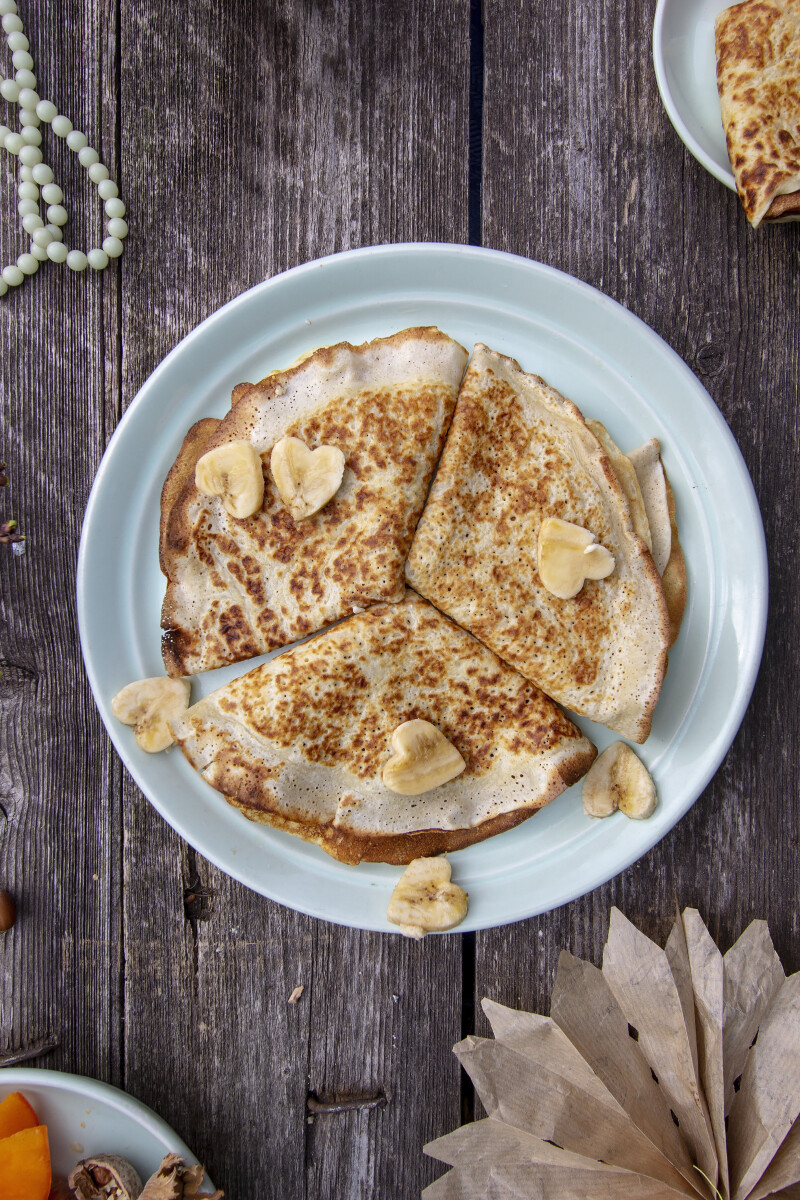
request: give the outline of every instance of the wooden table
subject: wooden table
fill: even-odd
[[[555,960],[562,946],[598,962],[613,903],[652,936],[664,939],[678,903],[697,906],[725,949],[753,917],[766,917],[788,972],[800,968],[798,816],[798,508],[799,244],[796,224],[752,232],[733,196],[688,156],[661,107],[650,58],[654,0],[539,0],[436,0],[229,0],[62,0],[19,0],[42,89],[95,143],[129,206],[131,232],[124,257],[100,276],[49,266],[0,302],[0,453],[12,477],[1,507],[28,535],[24,559],[0,546],[0,879],[19,900],[18,926],[0,940],[0,1047],[18,1047],[53,1032],[60,1047],[41,1063],[116,1083],[158,1110],[194,1148],[232,1199],[412,1198],[442,1170],[420,1148],[474,1113],[473,1095],[450,1050],[463,1033],[488,1030],[476,1002],[485,996],[547,1012]],[[553,913],[491,932],[411,942],[327,925],[271,904],[222,875],[176,836],[132,784],[110,747],[85,679],[76,629],[74,578],[82,515],[100,458],[121,413],[165,354],[204,317],[257,282],[309,259],[348,247],[409,240],[470,241],[535,258],[599,287],[651,325],[696,372],[724,414],[745,455],[762,507],[771,564],[770,616],[765,656],[750,709],[723,767],[690,812],[653,852],[608,885]],[[100,216],[62,144],[52,160],[72,189],[74,245],[96,244]],[[23,249],[9,160],[2,156],[0,238],[3,263]],[[387,1103],[310,1117],[309,1101],[378,1097]],[[298,1005],[286,1001],[299,982],[306,988]]]

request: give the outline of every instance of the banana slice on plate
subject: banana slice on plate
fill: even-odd
[[[130,683],[121,689],[112,699],[112,710],[116,718],[125,724],[135,726],[135,739],[140,748],[149,753],[155,753],[165,749],[174,742],[169,722],[181,716],[188,708],[191,688],[190,681],[186,679],[162,676],[148,678]]]
[[[451,881],[451,865],[445,857],[415,859],[406,868],[394,889],[387,910],[387,918],[407,936],[419,939],[429,932],[449,930],[459,924],[466,916],[468,905],[468,893]]]
[[[654,812],[657,802],[657,795],[655,785],[647,769],[627,743],[615,742],[599,755],[583,780],[582,793],[584,811],[590,816],[605,817],[618,810],[633,819],[646,819]]]

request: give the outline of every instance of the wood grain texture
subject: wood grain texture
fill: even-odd
[[[788,972],[800,967],[800,935],[795,901],[800,870],[797,749],[798,613],[798,374],[800,343],[796,301],[800,279],[799,227],[790,224],[757,233],[749,229],[735,197],[704,171],[684,149],[661,107],[652,70],[650,41],[655,4],[629,0],[616,6],[486,1],[483,190],[483,239],[485,244],[527,255],[574,274],[610,294],[653,327],[695,370],[730,424],[750,469],[762,509],[770,558],[770,615],[764,659],[751,706],[721,770],[687,816],[652,852],[610,884],[553,913],[477,937],[476,994],[547,1013],[557,955],[563,946],[599,964],[612,904],[663,944],[677,903],[696,906],[723,948],[729,947],[753,917],[766,917]],[[479,1016],[479,1033],[489,1028]]]
[[[123,265],[123,400],[126,406],[155,364],[201,319],[250,285],[308,259],[359,244],[466,236],[469,4],[313,3],[122,3],[122,177],[135,219]],[[423,947],[308,920],[250,893],[186,850],[126,778],[123,786],[125,907],[125,1086],[158,1109],[206,1161],[215,1181],[232,1196],[335,1198],[415,1196],[436,1171],[420,1146],[458,1121],[458,1069],[449,1051],[460,1031],[461,973],[459,939],[438,939]],[[186,923],[182,897],[194,870],[214,893],[210,919]],[[324,1101],[385,1095],[386,1107],[308,1116],[307,1095]],[[432,1077],[448,1082],[436,1105],[418,1103],[419,1080]],[[306,988],[298,1005],[286,1003],[298,983]]]
[[[74,595],[75,562],[83,508],[104,446],[109,413],[114,411],[119,329],[116,269],[93,279],[47,263],[34,278],[0,300],[0,459],[7,460],[11,486],[0,493],[2,519],[14,516],[27,536],[25,558],[13,558],[7,545],[0,547],[0,746],[0,799],[5,813],[0,833],[0,878],[18,898],[18,923],[0,942],[0,1039],[5,1046],[24,1045],[52,1032],[61,1046],[45,1063],[121,1082],[119,988],[121,915],[119,878],[120,814],[112,799],[112,782],[117,775],[83,672],[78,645]],[[114,36],[114,6],[79,0],[65,2],[60,37],[52,37],[50,5],[35,0],[20,6],[42,91],[87,134],[113,168],[117,81],[113,59],[100,51]],[[101,223],[83,171],[65,146],[46,131],[45,154],[67,196],[71,217],[65,232],[71,245],[88,249],[95,244]],[[16,214],[16,160],[0,155],[0,256],[4,265],[28,246]],[[0,55],[4,75],[12,70],[4,41]]]

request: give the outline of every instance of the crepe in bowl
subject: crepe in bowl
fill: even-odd
[[[245,659],[290,643],[358,610],[383,601],[400,601],[404,593],[403,566],[451,417],[468,352],[436,328],[413,328],[356,347],[346,343],[318,349],[290,369],[272,374],[259,384],[235,388],[232,410],[212,427],[203,421],[190,430],[163,490],[160,564],[168,582],[162,613],[164,662],[170,675],[188,675]],[[319,512],[297,522],[281,499],[269,470],[271,448],[284,437],[298,438],[311,450],[323,446],[337,447],[345,456],[344,476],[337,493]],[[194,480],[197,457],[227,443],[243,441],[252,445],[264,464],[264,501],[257,513],[242,520],[228,514],[221,498],[201,493]]]
[[[640,743],[648,737],[666,666],[670,621],[661,580],[645,541],[634,529],[629,502],[604,448],[576,406],[536,376],[524,373],[517,362],[478,344],[466,374],[444,452],[410,551],[406,572],[408,583],[561,704]],[[604,579],[588,578],[575,596],[562,600],[542,584],[537,556],[538,537],[547,517],[569,522],[588,532],[613,558],[613,570]]]
[[[248,817],[315,842],[341,862],[380,861],[398,864],[466,846],[519,824],[583,775],[594,760],[596,750],[559,708],[530,683],[420,597],[409,591],[401,603],[374,607],[263,664],[189,708],[172,726],[176,741],[201,776]],[[412,720],[430,721],[465,759],[465,769],[453,779],[419,795],[398,795],[383,784],[382,770],[392,753],[392,735],[399,725]]]
[[[755,227],[763,221],[772,222],[800,219],[800,0],[745,0],[722,11],[715,23],[718,91],[729,156],[734,173],[737,190],[748,220]]]

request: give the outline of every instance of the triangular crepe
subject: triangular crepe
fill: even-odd
[[[575,406],[536,376],[525,374],[516,362],[478,344],[464,381],[445,449],[405,568],[409,584],[560,703],[639,742],[646,740],[665,671],[670,629],[662,583],[647,547],[634,530],[628,501],[605,451]],[[587,581],[573,599],[559,599],[542,585],[537,568],[537,538],[545,517],[561,518],[589,530],[614,557],[614,570],[607,578]]]
[[[800,0],[745,0],[722,11],[716,18],[717,81],[727,145],[737,190],[748,220],[755,228],[763,219],[771,223],[800,219],[800,108],[798,104],[798,87],[800,83]]]
[[[319,349],[289,370],[274,373],[259,384],[235,389],[233,409],[214,427],[203,421],[191,429],[165,486],[162,501],[161,566],[168,583],[162,614],[164,660],[170,675],[188,675],[258,655],[309,634],[361,608],[384,601],[399,601],[404,594],[403,565],[448,428],[467,355],[461,346],[435,328],[415,328],[359,346],[346,343]],[[316,514],[296,523],[280,499],[269,471],[270,449],[283,436],[299,437],[312,450],[321,445],[336,445],[347,459],[342,484],[334,498]],[[252,517],[240,520],[227,514],[220,499],[200,493],[194,483],[194,469],[200,453],[238,439],[250,441],[262,457],[265,485],[263,508]]]
[[[465,846],[517,825],[583,775],[595,757],[594,747],[552,702],[476,640],[411,591],[401,603],[375,607],[260,666],[195,704],[172,727],[176,741],[203,778],[250,818],[298,834],[344,862],[379,861],[398,863]],[[466,759],[466,770],[449,782],[416,796],[400,795],[384,787],[381,771],[392,754],[391,735],[398,725],[417,718],[433,723]]]

